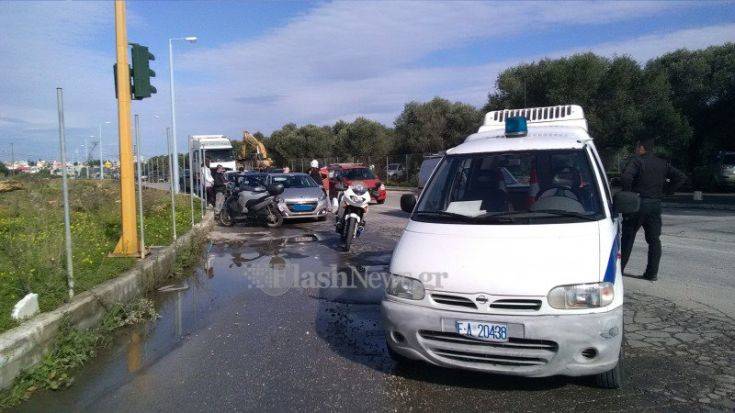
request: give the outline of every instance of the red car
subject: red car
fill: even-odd
[[[330,199],[336,197],[335,184],[341,181],[345,186],[361,184],[369,190],[372,199],[379,204],[383,204],[387,196],[385,186],[375,175],[372,170],[362,164],[352,163],[342,163],[340,164],[332,164],[327,167],[329,175],[329,193]]]

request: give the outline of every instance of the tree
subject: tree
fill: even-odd
[[[303,158],[314,158],[331,156],[334,145],[334,136],[330,127],[326,126],[306,125],[298,128],[294,123],[290,123],[275,131],[271,134],[270,138],[263,140],[270,154],[277,164],[285,165],[292,160]]]
[[[652,60],[646,66],[646,71],[653,75],[661,76],[671,89],[671,99],[676,110],[680,112],[693,131],[693,139],[681,150],[686,151],[690,167],[707,164],[709,156],[719,150],[735,150],[735,142],[732,138],[732,132],[735,128],[735,47],[735,43],[727,43],[721,46],[714,46],[706,49],[692,51],[681,49]]]
[[[476,132],[482,121],[482,113],[470,105],[458,102],[453,102],[437,97],[427,103],[411,102],[405,105],[404,109],[394,122],[397,141],[395,149],[397,153],[436,152],[459,144],[469,135]]]
[[[685,153],[680,148],[685,147],[691,136],[691,131],[684,119],[671,103],[670,90],[663,76],[644,71],[635,61],[627,57],[607,58],[588,53],[557,59],[545,59],[535,63],[517,66],[506,70],[499,75],[496,85],[496,91],[489,94],[488,102],[483,109],[487,111],[499,109],[574,104],[582,105],[591,133],[602,152],[611,155],[626,147],[630,149],[635,141],[647,137],[655,137],[663,150],[681,160]]]
[[[394,138],[393,131],[380,123],[375,121],[360,117],[351,123],[340,121],[331,129],[336,132],[336,139],[335,154],[341,157],[360,156],[368,156],[383,157],[389,154],[393,144]]]
[[[3,162],[0,162],[0,174],[4,176],[8,176],[10,174],[10,170],[7,167]]]

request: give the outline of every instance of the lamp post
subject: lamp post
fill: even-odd
[[[189,36],[181,38],[169,38],[169,53],[170,87],[171,106],[172,126],[172,143],[171,148],[173,156],[172,173],[171,178],[175,184],[174,188],[176,193],[180,192],[178,183],[179,179],[179,171],[177,147],[176,122],[175,107],[175,93],[174,86],[173,63],[173,40],[184,40],[190,43],[194,43],[197,41],[197,37],[193,36]]]
[[[100,157],[99,161],[100,171],[100,180],[104,180],[104,172],[103,155],[102,148],[103,142],[102,138],[103,126],[105,124],[109,124],[112,122],[108,121],[104,121],[106,122],[101,122],[99,125],[99,153]]]
[[[90,134],[89,139],[90,137],[90,141],[86,154],[86,161],[85,159],[86,165],[86,178],[90,180],[90,172],[89,170],[91,166],[90,163],[91,157],[91,153],[94,148],[94,140],[95,136]]]

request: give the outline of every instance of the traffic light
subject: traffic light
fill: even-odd
[[[155,77],[155,72],[150,69],[149,61],[155,60],[155,56],[149,52],[148,47],[140,45],[136,43],[129,43],[132,47],[131,53],[132,63],[132,69],[131,73],[132,81],[132,91],[133,99],[141,100],[148,97],[157,92],[156,88],[151,85],[150,77]]]

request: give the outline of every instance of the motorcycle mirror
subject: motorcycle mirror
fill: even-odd
[[[267,188],[268,193],[271,195],[279,195],[283,193],[284,192],[284,188],[283,184],[279,183],[274,184],[270,185]]]

